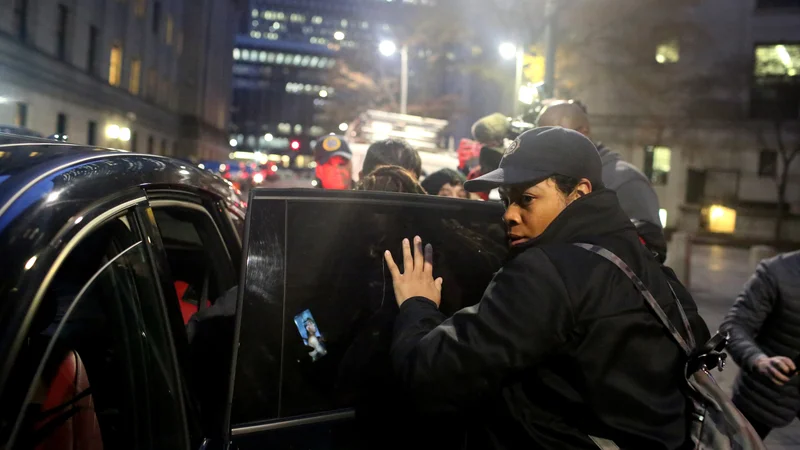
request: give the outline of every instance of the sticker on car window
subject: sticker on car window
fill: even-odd
[[[316,322],[311,314],[310,310],[307,309],[294,317],[294,321],[302,338],[305,345],[310,349],[309,355],[314,362],[327,354],[324,343],[324,338],[318,327]]]

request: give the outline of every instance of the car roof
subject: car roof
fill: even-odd
[[[69,200],[70,194],[80,195],[81,204],[101,199],[111,193],[147,185],[161,185],[209,192],[234,204],[239,201],[229,183],[220,177],[186,162],[163,156],[132,153],[126,151],[56,142],[50,140],[0,134],[0,238],[13,217],[23,213],[28,207],[50,193],[58,192],[64,200]]]

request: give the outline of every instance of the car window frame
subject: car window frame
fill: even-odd
[[[23,341],[27,335],[32,321],[38,310],[39,306],[53,279],[63,263],[71,253],[85,237],[109,221],[121,215],[126,211],[147,202],[146,196],[139,190],[131,194],[116,198],[109,202],[110,206],[104,208],[105,203],[93,206],[90,210],[72,220],[66,227],[67,238],[65,243],[57,248],[51,262],[47,259],[41,258],[38,262],[50,262],[36,282],[37,287],[29,293],[28,307],[21,322],[16,330],[16,334],[10,346],[5,359],[8,363],[0,367],[0,392],[6,388],[5,384],[12,368],[17,359]],[[38,277],[40,273],[33,273],[28,276]],[[88,220],[83,220],[88,216],[92,217]],[[55,238],[52,242],[59,242]]]
[[[28,311],[25,326],[17,332],[17,339],[24,338],[28,334],[31,321],[38,311],[38,307],[54,279],[73,250],[94,232],[113,221],[127,215],[135,222],[129,226],[137,241],[123,250],[101,266],[83,285],[68,309],[70,313],[90,287],[119,259],[124,257],[137,247],[141,246],[152,279],[159,279],[156,263],[149,249],[150,238],[146,231],[146,221],[142,220],[142,210],[148,207],[147,197],[139,190],[131,194],[112,200],[113,205],[106,209],[96,206],[92,209],[103,211],[86,222],[82,220],[83,216],[74,219],[72,224],[77,230],[60,249],[47,271],[34,295],[32,306]],[[167,334],[170,355],[175,372],[175,381],[179,384],[177,396],[178,408],[182,413],[181,420],[184,426],[183,433],[186,442],[194,442],[192,433],[189,428],[190,420],[187,409],[187,399],[185,395],[185,384],[182,376],[183,368],[178,357],[178,352],[171,328],[162,330]],[[165,309],[166,304],[161,286],[155,286],[156,302],[160,304],[160,315],[167,323],[158,324],[162,326],[171,324],[171,317]],[[36,375],[40,374],[46,360],[50,357],[53,344],[49,344],[37,368]],[[17,437],[24,411],[23,407],[12,431],[8,442]],[[23,406],[31,402],[34,391],[31,383],[23,401]],[[18,351],[6,366],[11,371],[17,361]],[[61,330],[64,323],[62,319],[57,328],[56,334]]]
[[[203,204],[182,199],[176,199],[161,198],[149,200],[149,205],[154,210],[161,208],[168,208],[170,207],[186,209],[202,213],[208,218],[213,225],[217,237],[224,250],[232,276],[232,280],[235,281],[238,274],[237,266],[234,262],[233,256],[229,247],[229,240],[225,238],[217,220],[215,220],[214,216]],[[170,273],[168,265],[167,267],[168,273]],[[161,238],[160,230],[159,233],[159,238]],[[163,247],[163,239],[162,241],[162,249]],[[215,258],[213,261],[217,261]]]

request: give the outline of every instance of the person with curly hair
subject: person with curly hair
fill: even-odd
[[[389,166],[380,166],[367,175],[362,178],[356,186],[356,190],[369,191],[398,192],[399,193],[428,194],[426,192],[411,173],[402,167],[391,165]]]

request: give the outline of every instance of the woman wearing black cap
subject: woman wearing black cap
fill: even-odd
[[[414,253],[405,239],[402,274],[388,251],[386,255],[399,308],[391,354],[396,371],[422,407],[456,407],[477,420],[468,441],[473,448],[597,448],[612,442],[621,449],[681,449],[688,437],[687,401],[681,388],[684,357],[625,272],[601,256],[573,244],[591,244],[612,251],[637,274],[673,323],[682,324],[680,308],[684,309],[697,342],[706,342],[710,335],[690,295],[671,270],[663,268],[641,244],[632,224],[620,207],[614,192],[602,188],[600,159],[592,142],[578,133],[558,127],[544,127],[525,132],[507,148],[498,169],[465,184],[468,191],[500,187],[506,208],[504,216],[512,254],[487,288],[480,303],[447,318],[438,311],[443,280],[434,278],[430,245],[423,250],[420,237],[414,238]]]

